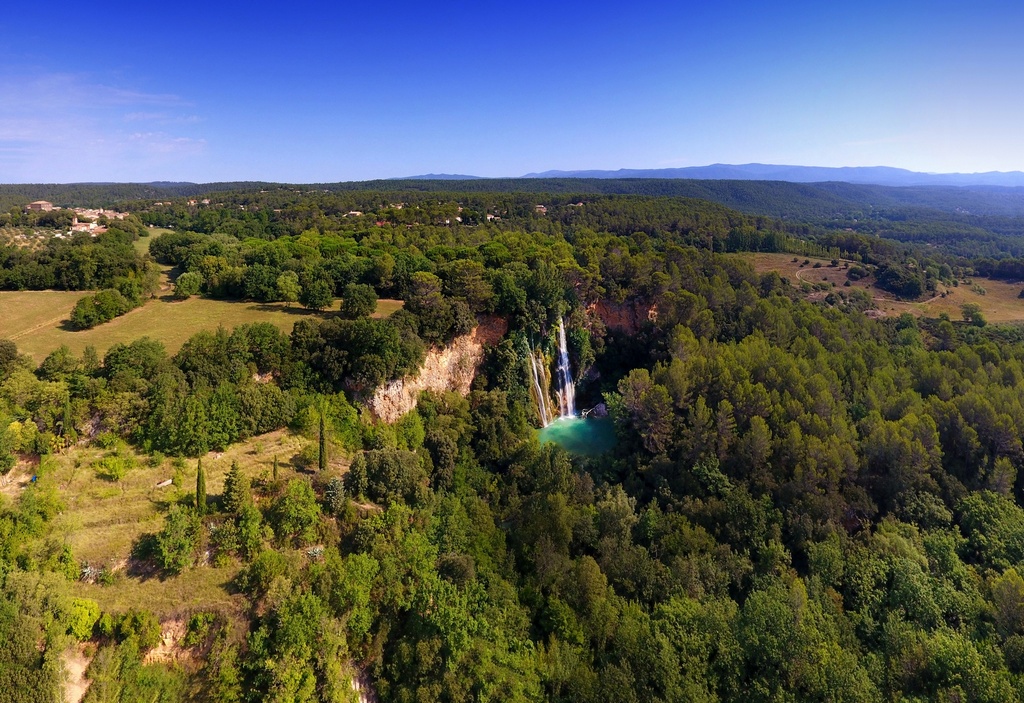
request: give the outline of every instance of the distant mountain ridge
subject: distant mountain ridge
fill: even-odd
[[[1024,186],[1024,171],[971,173],[925,173],[890,167],[815,167],[750,163],[741,165],[715,164],[707,166],[677,168],[653,169],[587,170],[564,171],[556,170],[526,174],[523,178],[583,178],[606,179],[641,178],[710,180],[740,180],[785,181],[799,183],[841,182],[890,186],[994,186],[1015,187]]]
[[[392,178],[386,180],[483,180],[485,177],[469,175],[455,174],[424,174],[426,175],[408,176]]]

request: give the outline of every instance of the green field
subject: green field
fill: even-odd
[[[310,316],[321,319],[338,309],[338,300],[329,311],[311,312],[297,305],[287,306],[283,303],[263,303],[217,300],[195,297],[182,302],[166,297],[153,300],[123,316],[90,330],[74,331],[65,325],[74,304],[85,292],[21,291],[17,292],[0,292],[0,309],[3,319],[0,336],[14,340],[20,351],[28,354],[37,362],[41,362],[49,353],[64,343],[78,356],[88,346],[94,346],[101,356],[108,348],[117,343],[129,343],[145,335],[162,341],[170,354],[176,352],[189,337],[201,330],[215,330],[219,325],[229,329],[242,324],[254,322],[270,322],[289,334],[296,320]],[[380,300],[374,317],[386,317],[402,306],[402,301]]]
[[[127,343],[146,336],[162,341],[170,354],[175,353],[189,337],[201,330],[215,330],[219,325],[231,330],[238,325],[255,322],[270,322],[289,334],[295,321],[307,316],[322,319],[338,309],[341,302],[336,300],[330,309],[320,312],[311,312],[297,305],[218,300],[196,297],[183,301],[172,299],[171,267],[161,266],[160,296],[123,316],[90,330],[74,331],[66,323],[76,302],[89,292],[83,291],[0,291],[0,337],[15,341],[20,351],[28,354],[38,363],[59,346],[66,345],[78,356],[88,346],[93,346],[100,355],[116,343]],[[402,300],[381,299],[373,316],[377,318],[387,317],[404,305]],[[140,252],[147,252],[152,238],[170,230],[152,228],[148,237],[141,238],[135,243]]]
[[[173,232],[173,230],[164,228],[149,227],[147,228],[148,236],[141,237],[135,241],[134,246],[141,253],[149,253],[149,245],[155,238],[163,234]]]

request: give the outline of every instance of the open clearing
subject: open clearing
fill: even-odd
[[[854,262],[840,261],[839,267],[830,267],[830,260],[779,253],[758,253],[754,254],[737,254],[752,263],[757,273],[776,271],[793,285],[826,283],[834,285],[839,290],[863,289],[871,294],[877,308],[888,317],[908,312],[917,316],[936,317],[945,312],[954,320],[961,319],[961,306],[968,303],[978,303],[988,321],[994,323],[1009,323],[1024,322],[1024,300],[1018,297],[1024,284],[980,278],[975,278],[951,288],[941,287],[940,294],[921,302],[897,301],[891,294],[875,287],[873,276],[857,281],[852,281],[850,287],[843,287],[847,279],[845,266]],[[810,295],[823,297],[820,291]],[[985,290],[983,295],[975,286]],[[820,268],[814,268],[815,263],[821,264]]]
[[[172,298],[171,267],[161,266],[161,288],[159,297],[124,315],[90,330],[76,331],[66,325],[74,305],[90,291],[0,291],[0,337],[15,341],[20,352],[29,354],[37,364],[63,343],[77,356],[88,346],[93,346],[101,356],[114,344],[131,342],[146,335],[163,342],[169,354],[173,354],[195,333],[202,330],[216,330],[220,325],[229,330],[242,324],[257,322],[270,322],[289,334],[296,320],[309,316],[322,319],[339,310],[341,300],[335,300],[329,309],[319,312],[309,311],[296,304],[223,300],[195,297],[182,301]],[[372,318],[388,317],[404,305],[402,300],[380,299]],[[147,252],[151,239],[168,230],[151,228],[149,237],[141,238],[135,243],[140,252]]]
[[[65,325],[71,310],[84,292],[25,291],[21,292],[0,292],[0,310],[15,312],[15,322],[4,312],[4,336],[14,340],[21,351],[30,355],[38,363],[62,344],[66,345],[78,356],[90,344],[102,356],[108,348],[118,343],[129,343],[144,336],[162,341],[170,354],[175,353],[189,337],[201,330],[215,330],[219,325],[229,329],[242,324],[256,322],[270,322],[289,334],[296,320],[305,316],[324,317],[327,313],[310,312],[298,306],[288,307],[283,303],[261,303],[215,300],[195,297],[182,302],[166,297],[150,301],[143,306],[90,330],[74,331]]]
[[[189,337],[201,330],[215,330],[219,325],[229,329],[242,324],[256,322],[270,322],[289,334],[296,320],[310,316],[322,319],[338,309],[340,302],[336,301],[328,311],[312,312],[295,305],[289,307],[282,303],[263,303],[217,300],[195,297],[181,302],[166,296],[151,301],[125,315],[90,330],[74,331],[67,327],[65,322],[78,299],[84,296],[86,292],[20,291],[0,293],[0,336],[14,340],[20,351],[29,354],[38,363],[64,343],[78,356],[90,344],[102,356],[107,349],[117,343],[127,343],[146,336],[162,341],[170,354],[175,353]],[[402,306],[402,301],[380,300],[374,317],[386,317]]]
[[[174,232],[170,229],[154,227],[151,226],[147,228],[148,235],[140,238],[135,241],[134,245],[137,251],[141,253],[149,253],[149,245],[155,238],[163,234]]]
[[[163,515],[174,502],[191,500],[196,482],[196,459],[189,459],[176,467],[173,459],[165,459],[157,466],[149,465],[147,456],[137,455],[138,463],[119,483],[97,474],[96,462],[109,453],[103,449],[81,446],[47,460],[51,467],[41,472],[40,486],[55,485],[65,506],[54,522],[54,538],[69,545],[77,561],[115,573],[112,584],[77,582],[72,586],[75,595],[95,599],[104,610],[122,611],[144,604],[162,619],[177,617],[202,607],[234,611],[241,606],[229,585],[242,565],[237,562],[219,568],[203,563],[174,578],[142,572],[130,557],[133,546],[142,534],[159,532],[163,525]],[[202,457],[211,504],[222,491],[224,479],[233,461],[252,479],[270,480],[275,455],[279,461],[279,480],[288,481],[300,474],[292,459],[312,440],[282,429],[235,444],[223,452],[212,452]],[[348,459],[339,455],[332,457],[329,470],[334,475],[347,469]],[[27,487],[27,481],[10,481],[6,491],[10,500]],[[24,465],[11,473],[30,475],[36,467]],[[167,479],[175,479],[171,485],[157,487]]]

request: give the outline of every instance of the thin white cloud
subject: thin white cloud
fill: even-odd
[[[17,97],[12,100],[0,101],[0,182],[102,180],[150,180],[181,172],[189,161],[205,151],[208,142],[194,127],[202,122],[191,103],[179,96],[167,93],[153,93],[92,81],[85,77],[66,73],[25,75],[18,81],[9,76],[0,77],[0,94]]]
[[[193,154],[200,153],[206,147],[205,139],[196,139],[185,137],[177,137],[161,132],[147,132],[145,133],[133,133],[128,138],[129,143],[151,153],[172,154],[176,153],[183,154]]]
[[[184,115],[178,115],[161,112],[150,112],[139,111],[127,113],[122,117],[125,122],[152,122],[162,124],[196,124],[202,121],[202,118],[197,115],[192,114]]]
[[[124,115],[124,120],[128,122],[151,121],[159,121],[166,120],[168,116],[164,113],[142,112],[132,112]]]

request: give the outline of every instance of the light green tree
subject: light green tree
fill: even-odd
[[[290,305],[290,304],[299,300],[302,291],[297,273],[293,271],[284,271],[277,278],[276,283],[278,294],[280,299]]]

